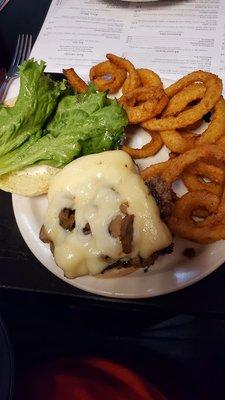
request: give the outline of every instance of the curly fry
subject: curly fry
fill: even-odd
[[[185,171],[193,174],[198,175],[204,176],[218,183],[223,184],[224,179],[225,177],[225,173],[224,164],[219,161],[209,160],[209,164],[203,161],[198,161],[187,168]]]
[[[127,74],[126,70],[118,67],[114,64],[109,61],[105,61],[96,65],[91,68],[89,73],[90,79],[95,85],[99,91],[109,91],[109,93],[116,93],[121,87],[125,80],[127,76]]]
[[[216,145],[203,145],[190,150],[183,154],[171,160],[171,164],[167,168],[162,174],[161,177],[163,181],[170,185],[179,178],[185,169],[195,162],[201,160],[214,159],[225,162],[225,154],[222,148]]]
[[[207,129],[198,137],[197,141],[197,145],[209,144],[214,143],[225,133],[225,101],[223,97],[221,96],[219,100],[215,105],[214,110],[214,112],[212,116],[212,119]]]
[[[174,158],[172,158],[164,162],[156,163],[158,164],[153,164],[141,171],[140,172],[141,177],[145,180],[147,181],[156,176],[161,176],[161,175],[170,165]]]
[[[221,222],[215,225],[211,225],[210,221],[212,220],[211,216],[206,217],[204,221],[197,222],[192,219],[193,211],[200,208],[207,210],[209,214],[218,212],[220,201],[219,197],[207,191],[201,190],[203,191],[188,192],[176,202],[172,214],[168,220],[168,225],[173,233],[184,238],[200,243],[211,243],[221,239],[225,239],[225,225]]]
[[[205,84],[207,80],[214,79],[218,80],[222,83],[219,77],[216,75],[212,73],[199,70],[200,71],[195,71],[188,74],[169,86],[169,87],[165,89],[166,92],[168,97],[171,98],[185,87],[195,82],[201,82]]]
[[[126,146],[127,145],[122,146],[122,150],[128,153],[132,158],[136,159],[145,158],[151,156],[155,154],[160,150],[163,145],[163,142],[158,132],[150,132],[146,130],[150,135],[152,139],[151,139],[150,143],[149,143],[145,145],[140,149],[130,148],[132,147]]]
[[[167,107],[164,111],[162,115],[163,117],[170,116],[176,116],[182,111],[193,101],[202,99],[204,96],[206,91],[206,87],[201,83],[197,83],[195,82],[185,87],[171,98]]]
[[[203,177],[195,175],[196,174],[187,173],[183,173],[182,178],[183,181],[188,190],[190,191],[205,190],[210,192],[220,197],[223,191],[223,186],[220,184],[215,182],[209,181],[211,182],[205,182],[203,178]]]
[[[68,69],[63,69],[63,73],[64,75],[67,79],[71,87],[78,93],[85,93],[87,90],[87,85],[77,74],[72,67]]]
[[[133,124],[137,124],[161,113],[161,112],[168,102],[168,99],[163,89],[159,87],[141,87],[129,92],[125,94],[118,100],[119,104],[123,106],[126,111],[128,118],[129,122]]]
[[[219,138],[216,142],[216,144],[221,146],[225,146],[225,134],[221,136],[220,139]]]
[[[196,130],[202,125],[203,119],[201,119],[199,120],[194,123],[189,125],[185,128],[181,128],[180,131],[182,134],[184,130],[185,133],[186,130],[191,131]]]
[[[129,74],[130,82],[128,86],[127,90],[130,91],[142,86],[141,80],[137,71],[132,63],[128,60],[115,55],[109,53],[109,54],[106,55],[106,57],[110,62],[114,64],[120,68],[125,69]]]
[[[160,174],[161,179],[168,185],[171,186],[174,181],[178,179],[186,168],[197,161],[202,160],[213,159],[225,162],[225,153],[223,147],[219,147],[218,145],[211,144],[213,145],[203,145],[190,150],[174,158],[169,159],[168,161],[153,165],[141,171],[141,175],[144,180],[149,180],[152,176],[156,176]]]
[[[138,74],[141,80],[142,87],[143,86],[158,86],[162,88],[163,88],[163,84],[159,76],[153,71],[148,69],[140,68],[141,69],[137,69]],[[130,77],[128,76],[124,83],[122,88],[122,92],[123,94],[127,93],[130,89],[129,90],[130,82]]]
[[[189,191],[202,190],[206,190],[219,196],[222,194],[225,175],[224,164],[220,165],[216,165],[205,163],[207,162],[198,161],[190,166],[186,169],[182,176],[183,181],[185,185]],[[204,180],[203,178],[206,178],[210,180],[209,182]]]
[[[178,130],[167,130],[159,132],[164,143],[169,150],[175,153],[183,153],[188,150],[192,148],[195,144],[196,140],[196,135],[191,136],[187,137],[186,135],[182,135],[182,133],[177,131]]]
[[[190,74],[183,78],[173,85],[166,89],[166,93],[169,98],[171,97],[180,90],[188,84],[192,83],[196,81],[200,81],[204,83],[206,88],[205,95],[199,103],[188,109],[183,111],[176,116],[170,116],[163,118],[158,119],[154,118],[151,119],[142,123],[142,127],[152,130],[159,130],[161,131],[166,130],[170,130],[174,129],[183,128],[199,120],[200,119],[213,108],[220,98],[222,91],[222,81],[215,75],[205,72],[201,71],[197,71]]]
[[[195,146],[214,143],[224,134],[225,130],[225,117],[224,119],[225,111],[225,101],[222,96],[221,97],[214,107],[214,112],[210,123],[205,131],[201,135],[193,136],[193,138],[189,138],[185,137],[182,133],[176,130],[169,130],[161,131],[160,134],[165,145],[173,152],[179,153],[183,153],[188,150]]]

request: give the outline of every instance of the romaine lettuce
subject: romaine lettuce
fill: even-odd
[[[117,148],[123,137],[124,133],[124,128],[127,124],[127,118],[125,113],[121,106],[114,100],[107,99],[107,93],[99,93],[90,85],[88,92],[84,94],[65,95],[58,99],[58,103],[47,122],[45,118],[41,119],[33,115],[33,123],[39,119],[39,124],[35,122],[35,132],[33,125],[27,121],[27,124],[30,128],[29,133],[31,133],[25,141],[12,151],[8,152],[0,157],[0,175],[9,172],[15,171],[34,164],[39,163],[45,164],[57,167],[61,167],[73,160],[75,158],[84,154],[89,154]],[[46,101],[46,97],[50,99],[51,95],[43,96],[43,101]],[[47,106],[43,106],[45,114]],[[21,134],[28,131],[20,130]],[[27,81],[26,88],[30,87]],[[26,103],[23,103],[23,107],[26,108]]]
[[[65,86],[64,82],[55,82],[47,75],[43,73],[45,66],[44,60],[39,63],[29,59],[20,66],[20,91],[15,105],[12,107],[1,106],[0,111],[0,156],[5,154],[18,147],[28,139],[32,135],[40,130],[55,108],[59,97],[62,91],[65,90]]]

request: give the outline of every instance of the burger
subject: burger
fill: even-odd
[[[115,150],[81,157],[67,165],[51,179],[48,194],[48,207],[45,214],[44,223],[40,232],[40,239],[49,244],[56,263],[62,269],[67,278],[74,278],[85,275],[94,275],[110,277],[125,275],[132,272],[138,268],[146,268],[153,264],[156,258],[160,255],[166,254],[172,251],[172,239],[170,231],[161,219],[158,207],[149,190],[140,176],[137,167],[128,154],[120,150]]]

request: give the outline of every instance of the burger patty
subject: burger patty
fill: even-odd
[[[155,200],[159,208],[161,218],[164,219],[171,215],[175,201],[176,201],[177,197],[174,191],[158,176],[154,177],[153,176],[150,180],[146,182],[146,184]]]
[[[110,265],[102,271],[102,275],[103,274],[108,271],[114,269],[126,268],[127,267],[133,266],[136,268],[148,268],[153,265],[160,255],[161,256],[162,256],[173,253],[174,244],[172,242],[170,245],[161,250],[154,252],[152,255],[145,259],[139,256],[129,260],[125,261],[120,260]]]

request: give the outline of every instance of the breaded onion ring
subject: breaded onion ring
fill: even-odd
[[[205,84],[209,79],[215,79],[221,82],[220,78],[216,75],[212,73],[204,71],[198,70],[199,71],[194,71],[179,79],[179,80],[172,84],[167,88],[166,87],[166,92],[169,98],[171,98],[185,87],[195,82],[201,82]]]
[[[225,162],[225,155],[224,148],[217,145],[211,144],[213,145],[203,145],[190,150],[174,158],[169,159],[167,162],[152,165],[140,172],[144,180],[148,180],[153,176],[160,175],[165,184],[171,186],[174,181],[178,179],[186,168],[197,161],[202,160],[204,161],[213,159]]]
[[[223,187],[224,175],[222,179],[218,179],[218,173],[222,172],[220,169],[214,166],[205,164],[206,166],[206,171],[201,173],[197,172],[199,173],[184,172],[182,176],[182,179],[185,185],[189,191],[206,190],[220,197],[223,191]],[[204,178],[207,178],[211,180],[209,181],[205,181]],[[210,171],[210,167],[212,168]]]
[[[167,88],[166,92],[169,98],[170,98],[180,90],[188,84],[198,81],[203,82],[206,88],[205,95],[199,103],[188,109],[183,111],[176,116],[171,116],[159,119],[153,118],[148,121],[142,123],[142,126],[150,130],[159,130],[161,131],[166,130],[170,130],[174,129],[183,128],[199,120],[200,119],[213,108],[220,98],[222,91],[222,82],[217,76],[210,73],[205,72],[201,71],[197,71],[190,74],[185,77],[180,79],[179,81]]]
[[[223,186],[220,184],[214,181],[214,179],[213,174],[210,182],[208,182],[204,181],[203,176],[200,176],[196,174],[192,174],[187,172],[183,172],[182,179],[185,185],[190,192],[193,192],[199,190],[207,190],[208,192],[216,194],[216,195],[220,197],[223,192]],[[203,175],[206,176],[206,174]]]
[[[225,146],[225,133],[224,131],[224,135],[221,136],[220,139],[219,138],[216,142],[216,144],[221,146]]]
[[[167,130],[160,132],[163,141],[166,146],[173,152],[179,153],[183,153],[188,150],[195,146],[198,146],[204,144],[208,144],[215,143],[225,132],[225,99],[221,96],[219,100],[216,104],[214,108],[214,112],[210,123],[205,131],[200,135],[193,136],[193,138],[188,138],[182,135],[180,131],[174,130]]]
[[[175,180],[179,178],[184,170],[189,166],[195,162],[201,160],[214,159],[225,162],[225,153],[223,149],[216,145],[212,144],[213,145],[205,145],[192,149],[181,155],[171,160],[170,164],[162,174],[161,176],[162,180],[170,184],[171,185]]]
[[[201,161],[198,161],[187,168],[185,171],[194,174],[204,176],[218,183],[223,184],[224,179],[225,175],[224,164],[219,162],[214,162],[210,160],[209,162],[211,162],[209,164],[205,162]]]
[[[171,98],[167,107],[164,111],[162,115],[163,117],[170,116],[175,116],[177,115],[184,110],[193,101],[202,99],[204,97],[206,90],[204,84],[195,82],[185,87]],[[165,90],[167,94],[167,89],[165,89]]]
[[[155,164],[153,164],[141,171],[140,170],[140,174],[144,180],[148,181],[149,180],[153,177],[157,176],[161,176],[163,172],[164,171],[169,167],[174,158],[172,158],[166,161]]]
[[[221,136],[225,134],[225,101],[223,97],[221,96],[219,100],[215,105],[214,110],[214,112],[212,116],[212,119],[208,127],[197,139],[197,145],[208,144],[215,143]]]
[[[120,89],[126,78],[127,74],[127,72],[123,69],[118,67],[114,64],[109,61],[104,61],[94,66],[90,69],[89,76],[91,81],[95,84],[96,88],[100,91],[109,91],[109,93],[115,93]],[[110,79],[105,79],[108,77]]]
[[[189,192],[187,193],[176,202],[172,214],[168,220],[168,226],[174,234],[192,241],[205,244],[214,242],[221,239],[225,239],[225,226],[222,222],[212,225],[206,222],[212,220],[211,216],[207,217],[204,221],[197,222],[192,219],[192,217],[194,210],[201,208],[208,211],[209,214],[217,212],[220,202],[219,197],[207,191],[201,190],[203,191]]]
[[[166,95],[164,90],[160,87],[149,86],[135,89],[123,95],[118,101],[120,105],[122,105],[126,112],[129,122],[133,124],[136,124],[146,120],[152,117],[160,114],[168,102],[168,98]]]
[[[139,75],[133,64],[128,60],[115,55],[110,53],[106,55],[106,57],[110,62],[114,64],[118,67],[123,69],[127,71],[129,75],[129,84],[127,90],[130,91],[142,86],[141,80]]]
[[[85,93],[87,90],[87,85],[77,74],[72,67],[68,69],[63,69],[63,73],[64,75],[67,79],[71,87],[78,93]]]
[[[167,130],[159,132],[164,143],[169,150],[176,153],[183,153],[192,148],[193,148],[196,142],[196,135],[189,136],[185,135],[180,132],[176,130]]]
[[[158,86],[163,88],[163,84],[159,76],[153,71],[148,69],[140,68],[141,69],[137,69],[138,74],[141,80],[142,87],[143,86]],[[124,83],[122,88],[122,92],[123,94],[127,93],[130,89],[129,90],[130,82],[130,77],[128,76]]]
[[[163,144],[163,142],[159,133],[160,132],[150,132],[146,130],[150,135],[151,137],[151,141],[139,149],[137,148],[132,148],[126,145],[122,146],[122,150],[128,153],[132,158],[136,159],[145,158],[151,156],[155,154],[162,148]]]
[[[202,124],[203,120],[204,119],[201,119],[199,120],[194,123],[189,125],[185,128],[181,128],[181,134],[184,130],[185,133],[186,130],[191,131],[198,129]]]

